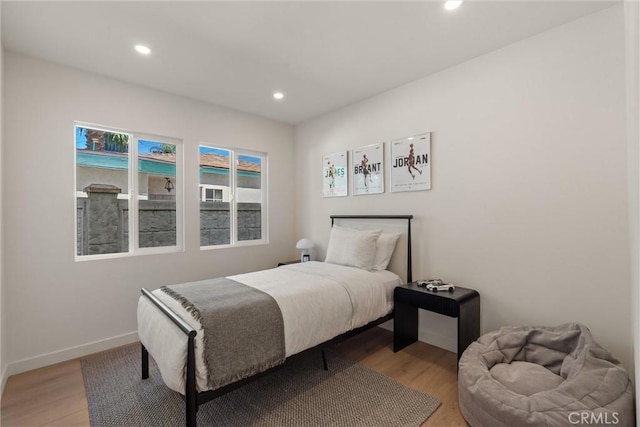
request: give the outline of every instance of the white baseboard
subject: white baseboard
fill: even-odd
[[[7,374],[8,366],[6,365],[2,367],[2,368],[0,376],[0,396],[2,396],[5,388],[6,383],[8,376]]]
[[[10,363],[3,368],[0,380],[0,394],[4,391],[5,384],[9,376],[70,360],[85,356],[94,353],[129,344],[138,341],[138,336],[137,331],[69,348],[33,357]],[[418,340],[427,343],[449,351],[456,352],[457,344],[456,337],[452,337],[439,334],[420,328],[418,335]],[[393,330],[393,322],[389,321],[379,326],[389,330]]]
[[[137,331],[133,332],[102,340],[96,341],[81,345],[33,357],[10,363],[6,367],[2,377],[2,387],[4,390],[4,385],[8,376],[14,375],[35,369],[74,359],[98,352],[128,344],[138,341],[138,336]]]

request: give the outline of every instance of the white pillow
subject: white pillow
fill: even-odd
[[[342,265],[355,267],[368,270],[372,269],[377,247],[377,240],[381,233],[381,230],[357,230],[334,225],[331,230],[329,243],[325,262]]]
[[[396,245],[400,237],[400,233],[382,233],[377,240],[377,247],[372,270],[386,270],[390,261]]]

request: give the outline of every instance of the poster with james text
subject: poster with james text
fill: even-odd
[[[391,192],[397,192],[431,190],[431,174],[430,170],[431,160],[430,148],[431,144],[431,133],[425,133],[395,140],[390,143],[391,159]]]
[[[347,151],[337,153],[323,156],[323,197],[334,197],[347,196],[348,192],[347,177],[347,170],[348,166],[347,159]]]

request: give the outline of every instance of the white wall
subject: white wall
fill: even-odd
[[[305,123],[296,127],[298,232],[318,242],[321,257],[326,247],[330,213],[414,214],[414,278],[441,278],[481,292],[481,332],[487,332],[505,325],[555,325],[576,320],[589,326],[598,341],[630,367],[632,363],[629,242],[627,214],[627,176],[625,128],[625,57],[623,7],[615,6],[420,80]],[[388,194],[322,199],[321,165],[322,155],[428,131],[432,132],[432,191]],[[456,348],[454,320],[422,312],[420,338],[450,349]],[[389,164],[384,178],[389,189]]]
[[[0,30],[0,397],[5,387],[7,362],[6,353],[6,325],[5,316],[6,318],[4,291],[4,259],[3,248],[4,244],[3,235],[3,220],[2,209],[3,183],[2,176],[3,172],[2,167],[3,161],[2,157],[3,147],[3,136],[4,132],[3,125],[3,87],[4,83],[3,72],[3,62],[4,50],[2,46],[1,27]],[[0,23],[2,20],[2,2],[0,2]]]
[[[136,339],[136,306],[140,287],[156,288],[162,285],[182,282],[276,266],[278,260],[289,259],[295,252],[295,236],[290,226],[294,221],[294,184],[288,172],[294,161],[294,132],[291,126],[247,114],[120,82],[12,53],[5,52],[5,119],[4,176],[7,183],[3,200],[6,242],[10,242],[5,253],[5,297],[7,301],[7,338],[9,370],[13,373],[131,341]],[[74,120],[182,139],[184,143],[185,163],[194,167],[185,167],[186,203],[186,250],[182,253],[75,262],[74,163]],[[198,145],[203,142],[266,152],[269,156],[269,211],[270,245],[199,251],[199,200]]]

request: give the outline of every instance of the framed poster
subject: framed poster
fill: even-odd
[[[430,133],[426,133],[391,141],[391,192],[431,190],[431,179],[430,166],[431,162],[430,149]]]
[[[379,143],[358,148],[352,151],[353,191],[353,195],[371,194],[384,193],[384,143]]]
[[[347,196],[348,192],[347,175],[347,151],[337,153],[323,156],[323,197],[332,197]]]

